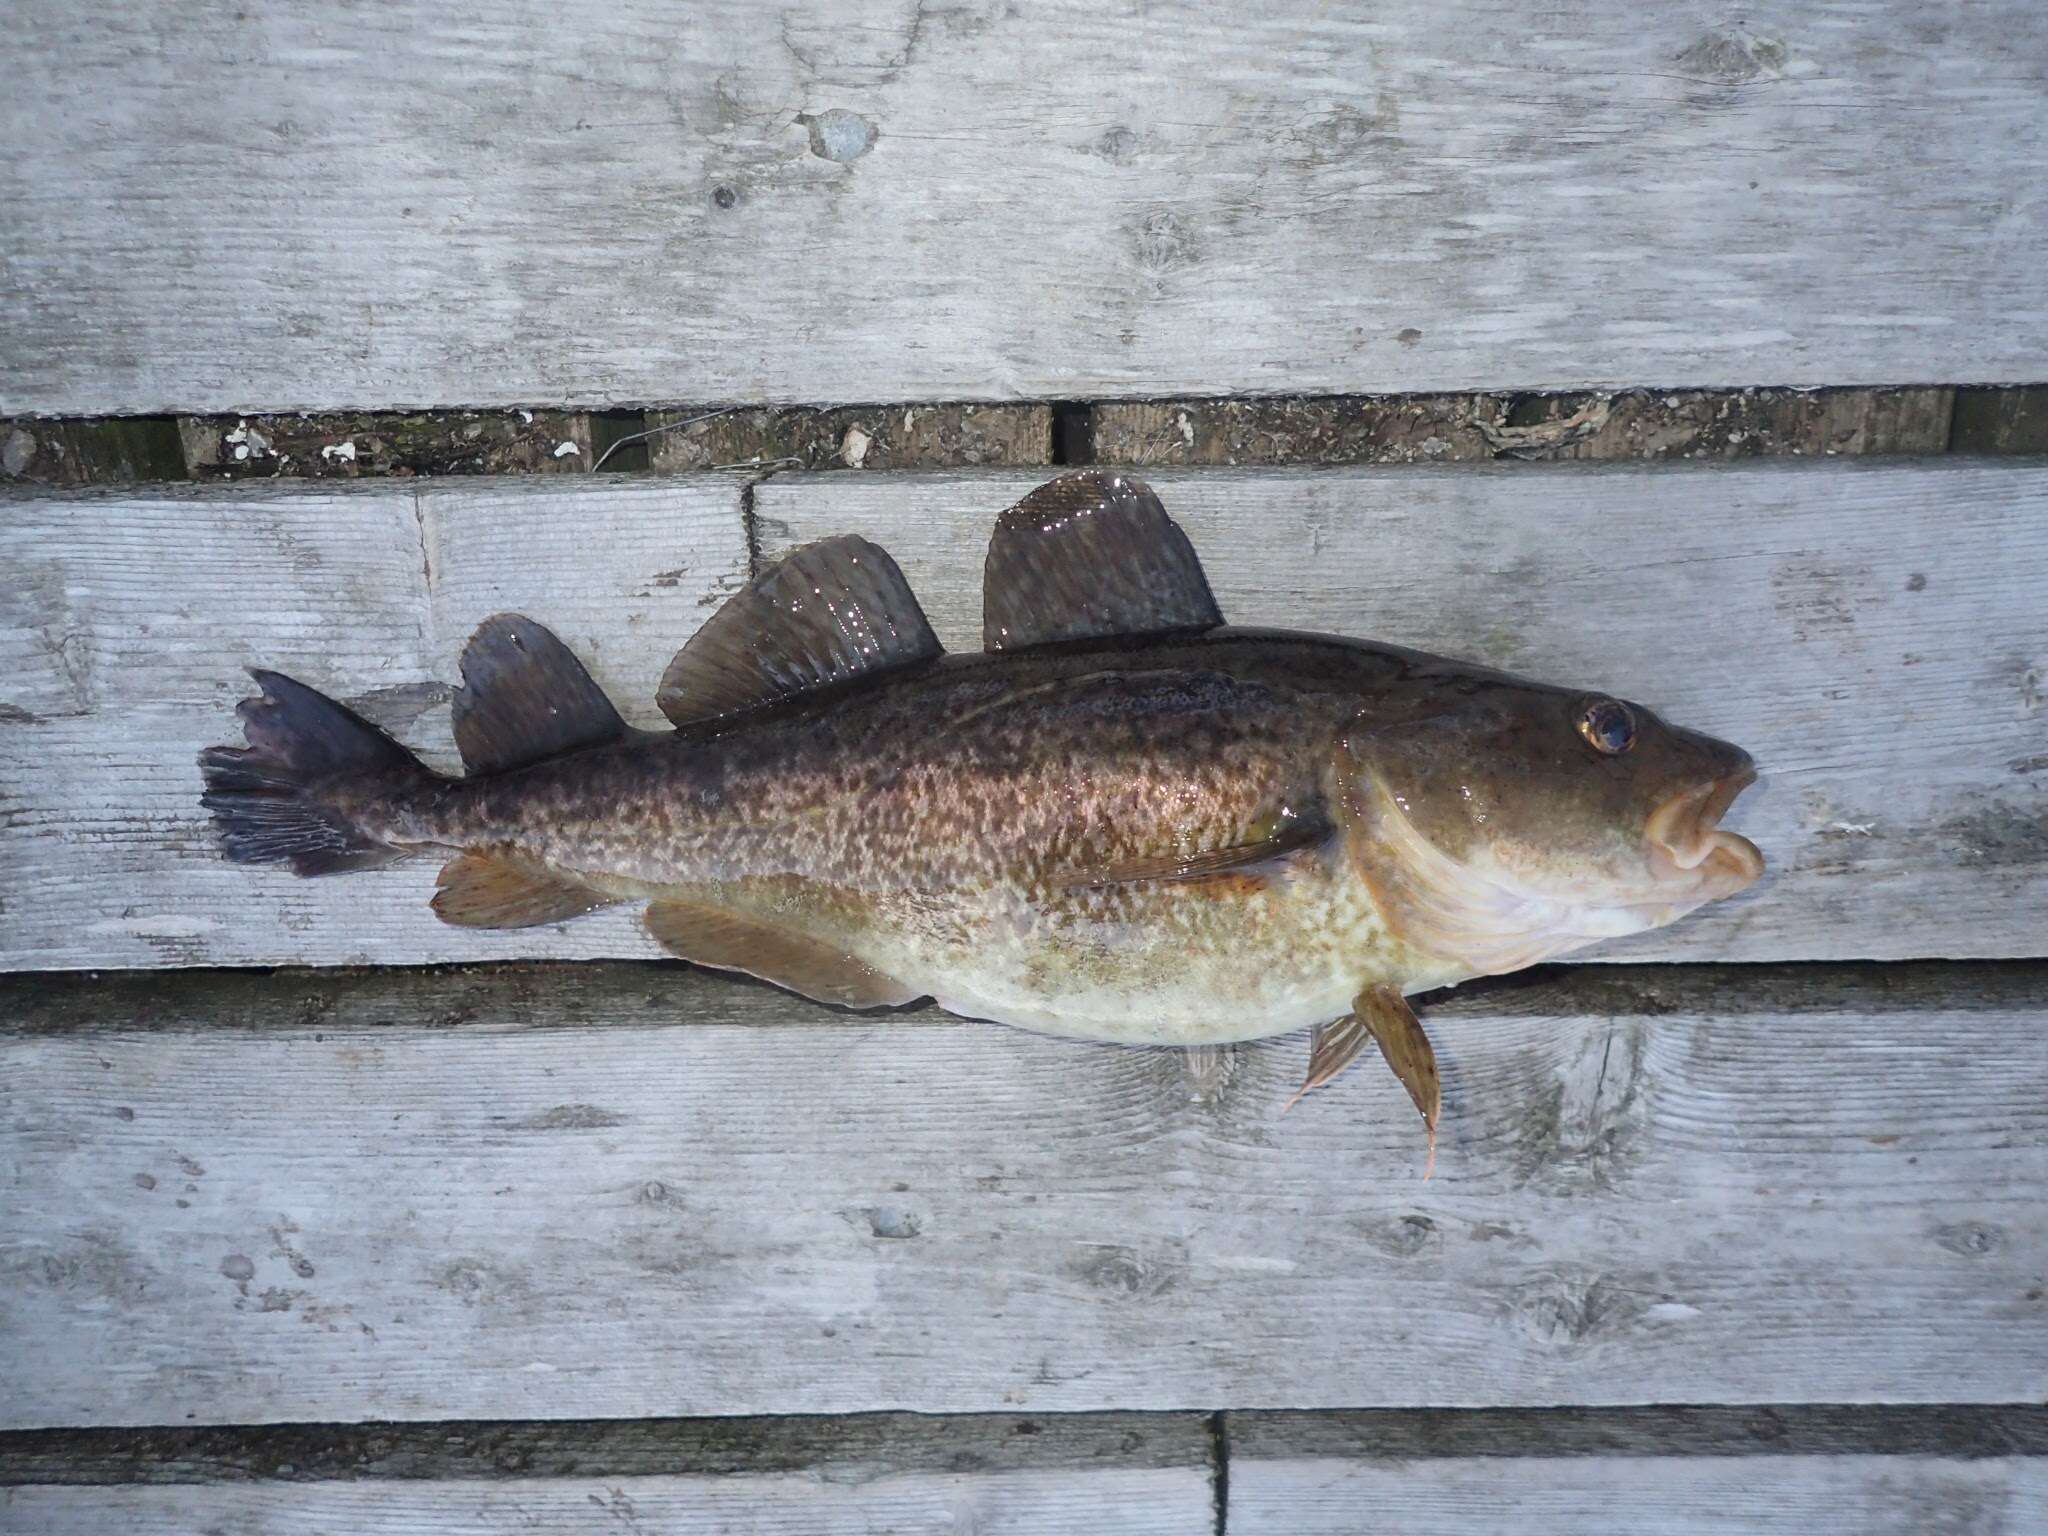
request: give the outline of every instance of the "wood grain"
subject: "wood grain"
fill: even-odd
[[[1765,847],[1773,873],[1745,897],[1600,953],[1612,958],[1809,958],[2036,955],[2048,940],[2048,716],[2042,708],[2048,654],[2048,466],[2018,463],[1869,468],[1838,464],[1725,467],[1169,472],[1152,477],[1199,549],[1230,619],[1368,635],[1625,694],[1752,749],[1767,776],[1731,817]],[[893,550],[948,644],[977,647],[984,544],[996,513],[1044,475],[1004,474],[773,479],[754,490],[752,532],[742,536],[736,483],[718,479],[493,481],[336,491],[278,486],[102,497],[18,496],[0,503],[0,554],[20,576],[0,598],[0,865],[14,896],[0,912],[0,969],[655,955],[630,909],[516,934],[452,930],[430,918],[431,861],[316,882],[222,862],[197,802],[196,751],[235,737],[243,664],[272,665],[349,699],[447,767],[447,697],[459,645],[479,619],[515,607],[557,628],[636,723],[657,724],[652,687],[673,651],[739,582],[750,536],[768,556],[804,539],[857,530]]]
[[[744,577],[748,560],[736,481],[707,475],[690,479],[489,481],[441,485],[257,486],[99,498],[51,496],[0,501],[0,731],[0,965],[7,968],[272,962],[379,962],[652,952],[632,913],[608,914],[507,946],[500,935],[444,926],[425,910],[436,869],[427,861],[345,880],[299,881],[277,869],[231,866],[220,858],[198,803],[197,751],[241,738],[233,704],[252,691],[244,666],[274,667],[336,694],[455,772],[448,708],[460,648],[478,621],[505,608],[529,611],[563,636],[634,724],[665,725],[652,699],[666,660]]]
[[[1362,1512],[1371,1511],[1373,1530],[1400,1533],[1589,1531],[1603,1533],[1839,1533],[1844,1536],[1953,1530],[2000,1536],[2034,1536],[2048,1527],[2048,1413],[2031,1405],[1971,1409],[1771,1408],[1322,1413],[1236,1413],[1228,1416],[1229,1531],[1314,1535],[1358,1531]]]
[[[252,12],[236,0],[195,0],[176,12],[20,0],[0,105],[0,414],[115,413],[744,401],[748,403],[1758,383],[2038,380],[2048,348],[2039,290],[2048,154],[2038,130],[2048,14],[2029,0],[1995,0],[1930,16],[1916,0],[1763,0],[1738,15],[1610,0],[1558,12],[1401,0],[1356,13],[1310,0],[1258,7],[843,3],[707,3],[682,16],[661,0],[475,0],[376,8],[313,0]]]
[[[231,1531],[239,1536],[501,1536],[506,1531],[619,1532],[640,1536],[863,1536],[876,1532],[953,1536],[957,1533],[1103,1533],[1107,1536],[1189,1536],[1214,1529],[1208,1474],[1200,1469],[1124,1470],[1112,1466],[1041,1471],[891,1473],[882,1465],[847,1480],[796,1472],[743,1477],[509,1478],[489,1483],[388,1482],[0,1488],[0,1525],[13,1536],[98,1536],[114,1530],[138,1536],[184,1536],[197,1531]]]
[[[1227,620],[1366,636],[1642,700],[1677,722],[1740,742],[1765,775],[1728,819],[1763,847],[1772,870],[1754,890],[1666,929],[1592,951],[1595,958],[1815,958],[2033,955],[2048,947],[2048,737],[2048,468],[2016,465],[1851,465],[1738,466],[1147,472],[1200,553]],[[873,479],[846,476],[771,480],[753,495],[761,551],[855,530],[890,548],[909,576],[943,641],[957,649],[978,645],[982,561],[993,513],[1038,482],[1034,474]]]
[[[1381,1458],[1346,1462],[1296,1459],[1233,1461],[1229,1529],[1233,1536],[1334,1536],[1358,1532],[1367,1513],[1375,1536],[1439,1536],[1450,1530],[1477,1536],[1515,1536],[1563,1530],[1597,1536],[1812,1536],[1908,1536],[1946,1529],[1990,1536],[2040,1536],[2048,1527],[2048,1463],[2039,1459],[1962,1461],[1939,1457],[1903,1459],[1862,1456],[1675,1459],[1643,1456],[1552,1462],[1527,1457],[1398,1462]]]
[[[2033,966],[1604,969],[1501,983],[1429,1007],[1447,1104],[1435,1178],[1425,1184],[1415,1116],[1388,1075],[1360,1072],[1281,1117],[1306,1055],[1302,1038],[1235,1052],[1224,1084],[1195,1094],[1176,1054],[1064,1043],[936,1014],[849,1018],[671,965],[16,979],[0,982],[0,1347],[11,1364],[0,1426],[717,1414],[1395,1405],[2041,1401],[2048,1389],[2048,974]]]

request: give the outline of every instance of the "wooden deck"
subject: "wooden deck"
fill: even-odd
[[[2048,12],[2011,0],[1934,14],[1899,0],[1699,9],[1598,0],[1566,16],[1404,0],[1374,8],[652,4],[194,5],[90,12],[20,0],[0,105],[0,1303],[0,1532],[1332,1532],[2048,1532],[2048,388]],[[860,1018],[661,959],[628,911],[522,932],[458,930],[432,920],[428,866],[312,883],[221,862],[197,801],[196,752],[232,738],[247,665],[276,666],[341,696],[446,768],[457,651],[481,617],[517,608],[557,629],[636,724],[672,652],[766,561],[804,540],[855,530],[894,552],[949,647],[978,644],[980,568],[993,514],[1066,462],[1140,465],[1196,543],[1231,621],[1356,633],[1624,693],[1752,748],[1766,775],[1732,817],[1771,857],[1763,886],[1678,926],[1430,1002],[1446,1097],[1435,1178],[1399,1085],[1366,1070],[1280,1116],[1307,1059],[1302,1038],[1186,1056],[1051,1040],[933,1011]]]

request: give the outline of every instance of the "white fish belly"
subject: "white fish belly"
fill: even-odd
[[[1317,867],[1270,881],[1160,882],[1065,894],[1054,907],[1037,906],[1015,892],[966,904],[884,913],[858,946],[863,958],[908,984],[927,990],[950,1012],[1063,1036],[1121,1043],[1187,1046],[1263,1038],[1329,1021],[1348,1012],[1363,986],[1400,981],[1406,949],[1390,936],[1361,884],[1340,870]]]

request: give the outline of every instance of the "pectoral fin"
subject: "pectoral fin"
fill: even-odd
[[[1279,875],[1288,857],[1325,841],[1330,835],[1330,825],[1318,815],[1284,823],[1264,837],[1215,849],[1164,854],[1081,867],[1066,874],[1059,883],[1068,891],[1147,881],[1185,882],[1230,875],[1257,877]]]

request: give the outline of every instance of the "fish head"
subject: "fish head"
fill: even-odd
[[[1660,926],[1752,885],[1765,869],[1759,848],[1719,822],[1757,773],[1749,753],[1731,743],[1670,724],[1645,706],[1596,692],[1558,688],[1496,674],[1445,667],[1435,677],[1409,679],[1400,708],[1380,699],[1362,709],[1342,743],[1339,764],[1355,859],[1401,937],[1475,975],[1510,970],[1591,942]]]

